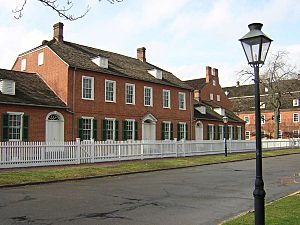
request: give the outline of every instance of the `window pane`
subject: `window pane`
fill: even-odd
[[[21,140],[21,122],[22,116],[20,115],[16,115],[12,114],[10,115],[9,116],[9,139],[12,140]]]
[[[82,126],[83,130],[83,136],[82,134],[83,140],[91,140],[92,126],[92,119],[83,119],[83,121],[81,122],[83,122]]]

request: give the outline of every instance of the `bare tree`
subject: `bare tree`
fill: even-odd
[[[265,89],[264,101],[271,105],[271,109],[273,110],[274,116],[274,138],[277,139],[279,135],[279,130],[280,112],[283,100],[286,96],[290,94],[291,84],[292,83],[283,81],[296,78],[297,74],[296,71],[296,67],[288,63],[289,59],[288,53],[284,51],[279,51],[275,53],[271,53],[268,61],[264,67],[260,74],[260,79],[261,87]],[[248,80],[254,76],[253,71],[249,69],[246,69],[239,72],[240,78],[243,78],[243,80]]]
[[[79,15],[75,15],[69,12],[71,11],[73,6],[74,6],[73,2],[70,0],[65,0],[65,3],[60,4],[58,0],[35,0],[41,3],[45,6],[48,7],[53,10],[61,17],[67,20],[73,21],[84,17],[90,10],[90,6],[88,4],[85,10]],[[27,0],[23,0],[22,4],[17,6],[14,10],[11,11],[16,15],[14,17],[19,20],[23,15],[24,10],[27,3]],[[112,4],[121,2],[124,0],[105,0],[108,2]],[[99,2],[103,0],[98,0]]]

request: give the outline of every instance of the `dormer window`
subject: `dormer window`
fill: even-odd
[[[156,79],[160,79],[161,81],[162,77],[162,71],[158,69],[151,69],[153,70],[148,70],[148,73],[155,77]]]
[[[103,68],[108,69],[108,58],[101,56],[97,56],[97,57],[92,59],[92,62],[99,66],[99,67]]]
[[[225,109],[223,108],[214,108],[214,111],[220,115],[223,116],[225,116]]]
[[[0,90],[2,94],[9,95],[15,95],[15,81],[11,80],[1,80],[0,83]]]

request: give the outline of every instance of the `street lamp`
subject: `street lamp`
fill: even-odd
[[[226,116],[223,117],[224,127],[224,133],[223,137],[224,135],[225,149],[225,157],[227,157],[227,147],[226,132],[226,125],[228,122],[228,117]]]
[[[265,212],[264,208],[265,196],[264,184],[262,174],[262,155],[261,132],[261,126],[260,103],[259,78],[259,67],[263,65],[267,55],[272,40],[264,34],[261,30],[263,24],[259,23],[253,23],[248,26],[250,30],[247,34],[238,40],[241,42],[242,46],[247,58],[249,65],[254,68],[255,97],[255,115],[256,137],[256,172],[255,189],[253,193],[254,197],[255,223],[255,225],[265,225]]]

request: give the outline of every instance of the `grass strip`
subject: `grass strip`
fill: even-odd
[[[255,152],[248,153],[229,154],[227,158],[222,155],[199,156],[180,158],[173,158],[149,160],[141,160],[122,162],[103,163],[79,165],[48,167],[41,167],[17,169],[0,170],[0,187],[7,186],[22,185],[36,183],[50,182],[66,180],[79,179],[125,174],[132,173],[152,171],[187,167],[229,162],[253,159],[255,158]],[[286,149],[284,150],[267,151],[263,152],[263,157],[271,157],[290,154],[300,154],[300,149]]]
[[[265,209],[265,224],[272,225],[298,225],[300,220],[300,194],[295,194],[297,195],[289,196],[284,198],[267,205]],[[242,216],[236,218],[223,224],[224,225],[253,225],[254,223],[254,212],[250,212]]]

